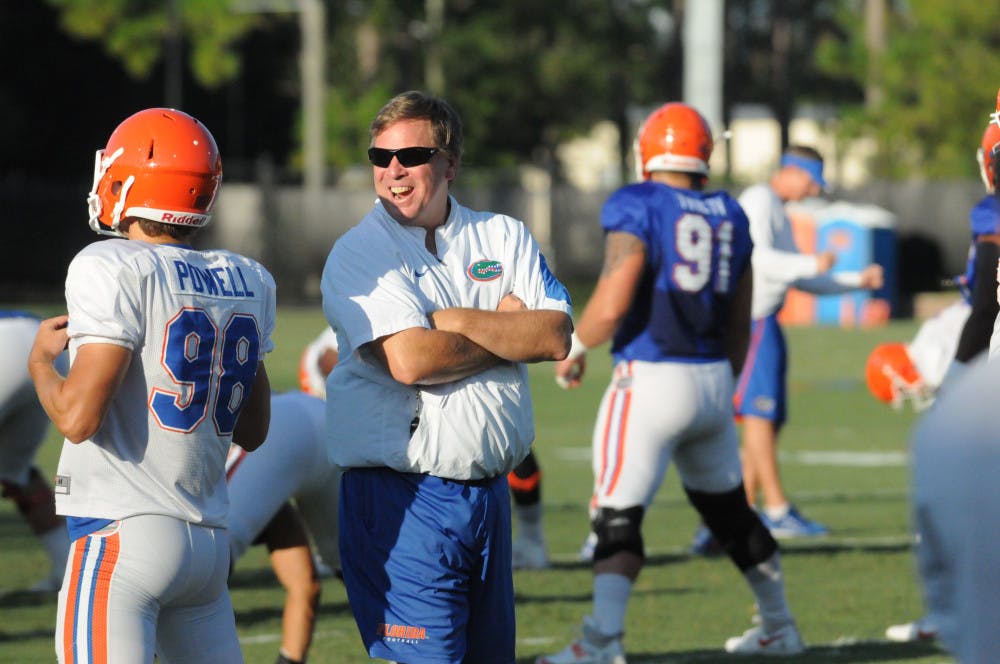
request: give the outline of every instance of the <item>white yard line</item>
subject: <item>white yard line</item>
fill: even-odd
[[[900,467],[908,465],[909,455],[905,452],[879,452],[836,450],[802,450],[798,451],[779,451],[779,458],[782,463],[817,466],[866,467]],[[590,463],[591,459],[591,447],[561,447],[556,450],[556,455],[564,460]]]

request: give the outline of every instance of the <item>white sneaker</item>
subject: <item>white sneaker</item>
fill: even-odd
[[[622,641],[622,634],[607,636],[600,634],[593,625],[593,619],[589,616],[584,616],[582,631],[582,637],[572,642],[562,651],[556,654],[537,658],[534,664],[627,664]]]
[[[916,621],[903,624],[893,625],[887,628],[885,634],[888,640],[896,642],[906,642],[931,641],[937,638],[938,634],[938,630],[936,625],[926,617]]]
[[[549,567],[549,560],[546,547],[544,541],[540,541],[523,537],[520,537],[512,543],[512,565],[513,569],[544,569]]]
[[[578,553],[578,559],[583,562],[592,562],[597,541],[597,535],[593,531],[589,532]]]
[[[725,650],[730,653],[786,656],[799,654],[805,651],[805,646],[795,623],[789,623],[784,626],[770,633],[766,632],[762,626],[756,626],[746,631],[740,636],[728,638],[725,643]]]

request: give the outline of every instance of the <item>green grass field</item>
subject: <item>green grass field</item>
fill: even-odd
[[[900,645],[884,641],[885,626],[919,617],[922,611],[909,533],[908,475],[905,439],[916,417],[910,412],[897,413],[870,397],[863,383],[863,366],[869,350],[882,341],[911,339],[917,322],[903,320],[878,329],[790,328],[790,421],[781,439],[782,469],[787,492],[806,514],[831,526],[830,537],[782,544],[789,599],[810,650],[791,662],[949,662],[949,655],[929,644]],[[605,348],[589,353],[589,373],[582,388],[569,393],[555,386],[549,365],[532,366],[537,424],[536,452],[544,471],[545,530],[554,563],[551,570],[516,572],[518,663],[532,662],[537,655],[562,649],[591,605],[590,569],[576,560],[576,553],[587,531],[586,505],[591,487],[589,444],[595,410],[610,370]],[[626,645],[630,663],[756,661],[723,654],[722,642],[749,627],[753,597],[727,560],[692,558],[686,551],[697,522],[672,469],[644,524],[649,560],[634,590],[626,622]],[[8,501],[0,501],[0,587],[8,591],[0,597],[0,662],[54,662],[53,627],[56,597],[18,593],[45,572],[45,556]],[[272,664],[277,653],[283,595],[270,570],[264,550],[257,546],[239,561],[230,587],[247,663]],[[341,583],[330,578],[323,583],[323,598],[310,660],[312,664],[366,662]],[[275,350],[267,362],[275,389],[294,389],[299,351],[324,325],[320,308],[280,310]],[[60,442],[53,432],[41,452],[40,463],[49,474],[53,473]]]

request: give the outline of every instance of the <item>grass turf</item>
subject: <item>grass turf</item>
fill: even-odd
[[[790,662],[943,662],[951,658],[932,644],[891,644],[884,639],[885,626],[919,617],[922,611],[910,540],[906,438],[916,416],[909,411],[897,413],[872,398],[864,387],[863,366],[869,350],[882,341],[911,339],[918,323],[902,320],[877,329],[790,328],[790,420],[781,436],[782,472],[787,493],[807,515],[830,526],[832,533],[821,539],[783,542],[788,595],[809,650]],[[576,553],[587,531],[586,505],[591,487],[589,444],[595,411],[610,369],[605,348],[588,354],[588,374],[581,389],[567,393],[554,385],[550,365],[532,366],[537,432],[535,449],[543,470],[544,525],[553,562],[550,570],[516,572],[518,663],[532,662],[535,656],[562,649],[591,605],[590,569],[576,560]],[[686,551],[697,522],[672,468],[644,523],[649,560],[634,589],[626,621],[629,663],[757,661],[724,655],[722,642],[749,627],[753,599],[734,568],[725,560],[692,558]],[[8,501],[0,501],[0,641],[0,662],[53,662],[54,595],[32,595],[19,591],[44,574],[47,565],[41,549]],[[271,664],[278,651],[283,593],[270,570],[264,549],[255,546],[238,563],[230,586],[246,662]],[[310,659],[311,664],[366,662],[341,583],[326,578]],[[280,308],[274,353],[266,360],[275,390],[295,389],[299,350],[321,330],[323,316],[317,308]],[[60,445],[53,431],[40,452],[39,462],[47,474],[53,473]]]

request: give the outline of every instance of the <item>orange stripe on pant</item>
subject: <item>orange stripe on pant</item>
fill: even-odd
[[[91,535],[79,538],[73,545],[73,565],[68,587],[63,627],[63,649],[64,659],[67,664],[74,664],[81,659],[94,664],[106,664],[108,660],[108,608],[111,582],[120,552],[120,536],[117,532],[104,537]],[[82,612],[89,618],[89,635],[81,642],[77,641],[78,634],[77,625]],[[84,565],[97,565],[90,575],[89,584],[85,583],[89,570]],[[84,657],[77,657],[80,648],[88,651]]]
[[[104,550],[99,567],[95,573],[95,585],[91,619],[93,659],[92,664],[106,664],[108,660],[108,608],[110,592],[110,585],[120,551],[120,535],[116,533],[104,539]]]
[[[617,450],[612,478],[607,491],[608,496],[613,493],[619,479],[623,465],[622,460],[624,455],[624,451],[627,429],[629,411],[632,395],[631,388],[625,391],[625,401],[621,411]]]
[[[80,570],[87,543],[87,537],[81,537],[75,541],[72,547],[73,551],[72,560],[72,569],[67,590],[67,597],[63,619],[63,654],[65,662],[69,664],[75,662],[74,653],[75,631],[74,627],[76,615],[76,597],[78,593],[80,578]]]
[[[598,491],[604,495],[611,495],[620,477],[631,397],[631,387],[623,389],[617,389],[608,408],[607,417],[603,432],[601,450],[601,465],[599,476]],[[611,475],[610,482],[605,479],[609,470],[608,461],[609,446],[611,442],[613,426],[614,422],[618,422],[617,433],[615,437],[616,446],[614,460],[610,467]],[[632,365],[629,361],[624,367],[617,369],[614,380],[618,381],[623,375],[630,376]],[[619,399],[623,400],[620,410],[616,407],[616,403]]]

